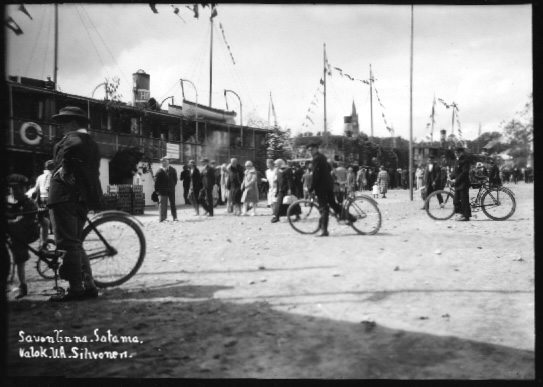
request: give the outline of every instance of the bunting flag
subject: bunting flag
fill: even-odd
[[[236,64],[232,53],[229,45],[226,39],[226,38],[223,26],[222,27],[222,23],[219,23],[219,26],[221,30],[224,42],[227,47],[232,61],[234,65]]]
[[[150,3],[149,5],[151,9],[154,13],[158,14],[158,12],[156,8],[156,3]]]
[[[313,119],[312,121],[311,117],[307,116],[306,119],[308,120],[313,124],[314,124]]]
[[[170,4],[173,9],[174,14],[178,17],[186,24],[186,22],[179,14],[179,8],[174,6],[175,5]]]
[[[335,69],[339,72],[340,76],[343,76],[343,72],[340,68],[334,67],[334,69]]]
[[[427,134],[426,134],[425,138],[427,141],[431,141],[432,137],[430,133],[429,133]]]
[[[350,75],[345,73],[344,75],[350,79],[351,81],[354,80]]]
[[[192,7],[188,5],[186,5],[186,9],[187,8],[192,11],[193,11],[194,15],[194,18],[199,18],[199,13],[198,4],[194,4]]]
[[[324,81],[322,77],[320,80],[320,84],[323,85],[324,85]]]
[[[32,20],[34,19],[32,17],[26,9],[24,5],[25,4],[21,4],[18,9],[20,11],[24,13]]]
[[[391,134],[392,132],[392,130],[388,125],[384,112],[386,110],[380,99],[378,91],[376,87],[374,85],[374,89],[379,103],[383,110],[382,115],[385,125],[387,129]],[[372,74],[370,79],[374,79],[373,78]]]
[[[217,16],[218,14],[217,9],[215,4],[211,4],[212,10],[211,15],[211,19]]]
[[[12,17],[8,17],[5,21],[5,26],[9,28],[13,31],[14,31],[16,35],[20,35],[24,33],[23,32],[21,28],[19,26],[13,19]]]
[[[443,99],[439,98],[438,101],[442,103],[447,109],[451,106],[450,105],[446,103]]]

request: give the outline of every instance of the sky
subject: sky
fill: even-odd
[[[353,101],[359,117],[360,131],[371,134],[372,111],[374,136],[391,136],[387,126],[393,128],[395,135],[408,139],[410,126],[411,5],[309,5],[218,4],[216,16],[210,24],[210,9],[199,7],[199,18],[184,4],[157,4],[155,14],[147,3],[137,4],[59,4],[59,32],[58,85],[63,92],[91,97],[95,88],[107,78],[119,77],[122,101],[131,102],[132,74],[141,69],[150,75],[150,95],[159,102],[172,95],[175,104],[181,104],[183,98],[179,78],[190,80],[196,87],[198,104],[210,105],[210,55],[212,46],[212,68],[211,107],[237,111],[237,124],[246,125],[249,119],[268,122],[271,99],[278,125],[294,132],[323,132],[326,106],[327,128],[332,134],[343,134],[343,117],[351,114]],[[413,138],[421,140],[430,134],[432,106],[436,97],[433,140],[438,139],[440,128],[458,136],[459,128],[465,140],[475,139],[479,132],[501,131],[500,123],[514,118],[527,102],[532,90],[532,5],[414,5],[413,10]],[[6,28],[7,74],[43,79],[54,74],[54,6],[50,4],[25,4],[32,19],[12,5],[6,6],[6,17],[11,16],[24,32],[19,36]],[[326,105],[323,94],[324,51],[332,73],[326,76]],[[190,84],[184,83],[185,99],[195,102],[196,92]],[[457,119],[452,123],[452,110],[437,100],[457,104]],[[361,81],[370,78],[370,65],[375,81],[370,100],[370,87]],[[103,99],[104,91],[99,87],[93,98]]]

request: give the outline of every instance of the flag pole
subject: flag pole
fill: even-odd
[[[373,127],[373,112],[372,97],[373,91],[372,93],[373,78],[371,68],[371,63],[370,65],[370,122],[371,134],[370,139],[373,139],[374,134]]]
[[[57,84],[58,60],[58,4],[56,3],[54,4],[55,14],[55,32],[54,53],[54,77],[55,89]]]
[[[414,32],[413,23],[413,5],[411,5],[411,37],[410,60],[410,121],[409,144],[409,180],[410,200],[413,201],[413,30]]]
[[[213,16],[214,18],[213,11],[210,18],[211,33],[210,31],[210,73],[209,77],[210,81],[209,80],[210,85],[209,96],[209,107],[213,106],[212,105],[212,67],[213,47]]]
[[[324,90],[323,94],[324,98],[324,130],[323,135],[325,143],[325,148],[326,146],[326,142],[327,122],[326,101],[326,75],[327,69],[326,46],[324,42],[324,64],[323,68],[324,74]]]

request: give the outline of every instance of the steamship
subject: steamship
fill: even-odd
[[[78,106],[87,112],[90,122],[87,129],[99,146],[100,152],[100,179],[103,191],[107,193],[107,186],[114,184],[134,184],[131,176],[120,176],[112,171],[112,161],[122,150],[137,149],[148,163],[139,165],[138,183],[143,186],[147,205],[153,204],[150,198],[154,188],[154,182],[146,167],[156,171],[161,157],[169,157],[173,167],[180,173],[183,165],[192,159],[198,161],[204,157],[215,160],[217,164],[228,163],[231,158],[236,158],[242,162],[249,159],[258,165],[265,165],[266,151],[265,139],[268,129],[236,125],[234,120],[236,113],[195,104],[184,100],[182,106],[172,104],[164,111],[150,95],[150,75],[139,69],[133,76],[134,87],[132,103],[115,102],[64,93],[57,90],[53,82],[9,75],[7,82],[9,111],[5,139],[8,162],[7,173],[20,173],[34,180],[42,171],[44,162],[52,158],[53,146],[62,136],[59,126],[52,121],[52,116],[58,113],[59,109],[66,106]],[[176,194],[176,203],[183,203],[181,188]]]

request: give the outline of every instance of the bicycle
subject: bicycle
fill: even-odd
[[[477,212],[480,210],[491,219],[496,220],[505,220],[512,216],[516,208],[515,194],[507,188],[500,185],[490,185],[487,178],[478,178],[480,182],[471,184],[470,188],[480,188],[476,196],[470,199],[471,212]],[[425,203],[426,212],[432,219],[439,220],[446,220],[451,218],[455,214],[453,200],[455,190],[452,185],[448,190],[441,190],[435,191],[426,198]]]
[[[92,218],[87,217],[87,221],[82,233],[83,247],[91,264],[94,281],[97,287],[102,288],[117,286],[123,284],[135,275],[142,265],[146,254],[146,241],[142,228],[143,224],[133,216],[121,211],[111,210],[95,214]],[[58,280],[58,260],[61,256],[56,251],[35,250],[27,243],[28,249],[38,256],[38,272],[45,278]],[[19,215],[37,213],[48,209],[37,209],[39,210],[16,214]],[[54,254],[57,259],[52,259]],[[49,272],[53,271],[53,277]]]
[[[340,214],[336,214],[333,209],[330,209],[331,214],[337,219],[338,223],[345,222],[344,224],[349,225],[359,234],[364,235],[374,235],[380,230],[382,217],[377,202],[370,197],[364,194],[359,194],[355,195],[347,195],[341,205],[342,210]],[[300,199],[293,202],[287,209],[287,218],[292,228],[302,234],[315,234],[320,228],[320,215],[318,201],[313,195],[310,199]],[[352,222],[348,220],[349,215],[355,216],[356,221]],[[295,214],[298,212],[297,205],[300,209],[301,213]]]

